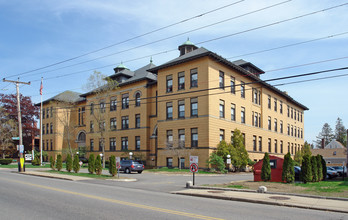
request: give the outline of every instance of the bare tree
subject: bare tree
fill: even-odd
[[[92,115],[95,121],[98,126],[98,130],[95,132],[99,133],[100,140],[100,144],[102,148],[103,159],[102,164],[103,162],[103,168],[105,168],[105,145],[106,121],[107,117],[106,110],[106,101],[110,91],[117,89],[119,84],[115,81],[107,77],[100,72],[94,70],[94,73],[90,75],[85,86],[86,89],[91,91],[94,96],[95,100],[99,103],[99,107],[93,109]]]
[[[14,153],[16,150],[13,143],[12,138],[13,137],[17,135],[18,135],[17,127],[17,123],[12,119],[9,118],[7,113],[6,113],[2,107],[0,107],[0,144],[2,152],[2,158],[5,158],[5,155],[10,153]]]
[[[190,156],[191,154],[192,149],[190,148],[186,148],[185,146],[185,142],[184,140],[180,140],[176,139],[178,140],[167,140],[165,143],[164,155],[176,156],[179,160],[179,166],[178,164],[179,169],[182,169],[180,159],[181,158],[186,156]]]

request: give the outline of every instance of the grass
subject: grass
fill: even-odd
[[[149,172],[161,172],[178,173],[190,173],[190,169],[183,169],[175,168],[161,167],[163,168],[153,169],[147,169],[144,171]],[[207,171],[203,171],[199,170],[198,173],[199,174],[215,174],[217,173]]]
[[[50,168],[50,164],[46,164],[43,166],[35,166],[31,164],[27,163],[25,164],[25,168]],[[8,165],[0,165],[0,168],[18,168],[18,164],[10,164]]]
[[[248,188],[242,185],[230,185],[226,187],[231,188],[243,189]]]
[[[50,170],[48,171],[44,171],[46,172],[59,174],[68,175],[84,177],[100,179],[118,179],[117,175],[113,177],[111,175],[107,175],[103,174],[99,175],[87,173],[76,173],[72,171],[73,172],[61,171],[54,170]]]
[[[308,192],[314,192],[333,193],[339,193],[348,192],[348,181],[337,181],[331,180],[329,181],[323,181],[315,183],[309,183],[305,184],[301,183],[296,183],[295,185],[301,186],[306,188]]]

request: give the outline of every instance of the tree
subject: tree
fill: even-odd
[[[269,154],[266,152],[264,156],[263,161],[261,172],[261,179],[266,182],[266,181],[270,181],[271,179],[271,172],[270,161]]]
[[[301,166],[302,162],[303,155],[302,154],[302,150],[298,151],[297,151],[294,156],[294,162],[297,164],[295,165]]]
[[[318,139],[314,142],[316,142],[316,146],[319,148],[323,148],[333,140],[334,136],[332,129],[328,123],[325,123],[323,126],[322,130],[316,138]],[[322,140],[324,140],[324,146],[322,146]]]
[[[95,171],[97,175],[101,175],[102,171],[101,156],[99,155],[97,155],[95,162]]]
[[[222,157],[225,162],[227,158],[227,155],[231,155],[232,150],[232,146],[231,144],[227,144],[225,140],[224,140],[220,141],[220,142],[217,147],[216,154],[221,157]]]
[[[283,165],[282,177],[282,181],[289,183],[294,182],[295,176],[294,168],[294,164],[290,154],[289,152],[285,155]]]
[[[347,142],[346,131],[345,125],[344,127],[342,119],[338,117],[336,122],[335,131],[335,139],[339,142],[345,146],[346,146]]]
[[[304,183],[311,182],[312,180],[312,172],[311,163],[311,159],[309,155],[304,155],[303,158],[301,169],[301,176],[302,180]]]
[[[115,176],[117,172],[116,165],[116,160],[114,155],[112,155],[111,157],[110,155],[109,162],[109,173],[113,176]]]
[[[220,172],[225,173],[227,172],[225,168],[225,164],[223,159],[220,155],[219,157],[216,152],[212,152],[210,156],[208,161],[207,162],[208,165],[212,165],[212,166],[217,168]]]
[[[311,146],[307,143],[309,142],[305,142],[305,143],[301,149],[301,150],[296,152],[294,158],[295,163],[299,166],[301,166],[304,154],[305,155],[309,155],[310,157],[312,153],[311,152]]]
[[[186,148],[185,145],[185,140],[181,140],[178,139],[174,140],[170,140],[172,141],[166,140],[166,145],[165,150],[163,154],[170,155],[174,155],[178,158],[183,158],[181,157],[189,156],[192,150],[191,148]],[[178,163],[178,168],[181,169],[181,162]]]
[[[105,137],[106,129],[105,127],[107,116],[105,113],[105,101],[108,97],[108,92],[109,92],[118,88],[118,84],[117,81],[110,79],[112,78],[107,77],[100,72],[94,70],[94,73],[90,75],[85,86],[86,89],[90,91],[94,96],[94,100],[99,103],[99,107],[93,110],[92,115],[99,129],[94,132],[99,134],[100,145],[102,148],[103,159],[102,163],[102,167],[105,168]]]
[[[78,173],[80,169],[80,164],[79,163],[80,159],[79,161],[79,155],[77,154],[75,154],[73,161],[73,169],[75,173]]]
[[[32,140],[39,131],[37,127],[36,122],[39,118],[39,106],[35,106],[32,102],[30,97],[26,96],[20,95],[21,111],[22,132],[23,136],[23,143],[25,147],[25,150],[32,150]],[[13,120],[17,128],[18,126],[17,100],[17,94],[0,94],[0,107],[2,107],[7,114],[9,119]]]
[[[323,179],[325,180],[327,175],[327,171],[326,162],[322,156],[323,155],[319,155],[321,158],[322,169],[323,175]]]
[[[95,158],[94,154],[90,154],[88,162],[88,170],[90,174],[93,174],[95,171]]]
[[[312,176],[312,181],[314,182],[318,182],[318,168],[316,156],[312,156],[311,159]]]
[[[245,148],[244,143],[244,138],[240,131],[237,129],[235,129],[233,135],[232,140],[231,157],[231,161],[232,165],[237,169],[235,170],[239,170],[244,167],[248,164],[248,160],[249,156]]]
[[[69,153],[66,158],[66,170],[69,172],[71,172],[72,168],[72,157]]]
[[[62,169],[62,155],[60,154],[57,155],[56,169],[59,171]]]
[[[4,159],[6,155],[10,155],[15,154],[16,150],[12,137],[17,136],[18,136],[17,124],[14,120],[10,118],[7,112],[0,105],[0,142],[2,158]]]
[[[50,166],[52,170],[55,170],[55,159],[54,161],[53,156],[50,156]]]
[[[324,180],[323,179],[323,168],[321,160],[321,156],[319,154],[315,157],[317,158],[317,164],[318,170],[317,168],[318,177],[318,181]]]

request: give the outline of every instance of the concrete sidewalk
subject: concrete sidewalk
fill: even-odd
[[[293,195],[286,195],[279,193],[280,194],[272,193],[262,193],[242,191],[226,191],[222,189],[213,188],[207,189],[199,189],[191,188],[189,189],[180,191],[172,192],[174,194],[211,198],[218,199],[238,201],[255,203],[272,205],[292,207],[310,209],[325,211],[331,211],[335,212],[348,213],[348,199],[328,199],[324,197],[317,197]]]

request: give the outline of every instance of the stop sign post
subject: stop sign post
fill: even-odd
[[[193,174],[193,185],[195,185],[195,173],[198,172],[198,156],[190,156],[190,170]]]
[[[120,163],[120,157],[116,157],[116,165],[118,176],[119,179],[119,170],[121,166]]]

